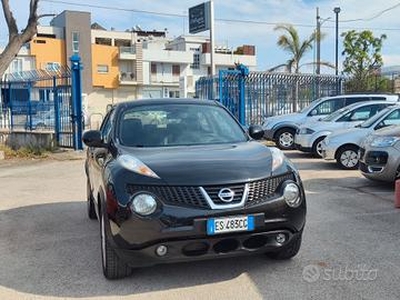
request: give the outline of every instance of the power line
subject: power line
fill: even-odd
[[[344,20],[340,20],[340,23],[359,22],[360,21],[370,21],[375,19],[381,16],[385,13],[394,9],[400,6],[400,2],[398,2],[398,3],[377,13],[371,17],[369,18],[363,18]],[[335,22],[336,21],[330,20],[327,21],[331,22]]]
[[[162,16],[165,17],[173,17],[186,18],[189,16],[186,14],[166,13],[153,11],[125,8],[114,7],[98,5],[72,2],[60,0],[40,0],[43,2],[47,2],[56,4],[60,4],[92,8],[109,10],[130,12]],[[247,24],[262,25],[273,26],[280,25],[288,22],[271,22],[252,20],[229,19],[217,18],[214,20],[216,21],[228,23],[236,23]],[[381,11],[372,17],[366,19],[340,20],[340,23],[352,22],[361,21],[369,21],[374,19],[380,16],[386,12],[394,9],[400,6],[400,2],[393,6]],[[348,27],[342,27],[342,29],[357,29],[363,30],[368,29],[390,31],[400,31],[400,28],[382,28]],[[291,25],[298,27],[309,28],[313,28],[316,26],[313,24],[291,23]],[[325,26],[325,28],[334,28],[334,26]],[[326,20],[330,22],[335,22],[330,20]]]

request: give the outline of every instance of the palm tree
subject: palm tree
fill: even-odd
[[[274,30],[279,31],[284,31],[286,34],[281,35],[278,39],[277,44],[278,46],[291,55],[291,58],[287,61],[286,66],[289,72],[292,72],[293,69],[295,73],[299,73],[300,66],[300,62],[307,52],[312,49],[313,42],[317,39],[317,35],[314,31],[305,41],[300,41],[300,39],[297,31],[292,25],[288,24],[282,24],[275,27]],[[319,38],[323,38],[321,34]],[[279,65],[280,68],[282,65]]]

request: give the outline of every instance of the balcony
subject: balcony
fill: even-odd
[[[120,72],[119,77],[119,81],[120,85],[136,85],[137,83],[137,79],[134,72]]]
[[[135,60],[136,58],[136,51],[134,46],[130,46],[132,47],[119,47],[119,59],[122,60]]]

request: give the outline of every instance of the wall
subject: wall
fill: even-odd
[[[45,69],[46,64],[49,62],[57,62],[61,64],[59,65],[65,66],[67,65],[65,51],[65,42],[59,39],[45,38],[34,38],[30,43],[31,55],[35,56],[36,60],[36,69]]]
[[[93,87],[114,88],[118,88],[119,84],[118,48],[113,46],[109,46],[103,45],[92,44],[92,50],[93,56],[92,63],[92,67]],[[99,73],[97,69],[98,65],[108,65],[108,73]]]

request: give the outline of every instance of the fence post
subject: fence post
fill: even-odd
[[[57,80],[55,76],[53,78],[53,90],[52,88],[54,103],[54,113],[55,121],[54,125],[55,127],[55,131],[56,141],[58,145],[60,142],[61,121],[60,112],[60,106],[57,88]]]
[[[249,73],[249,69],[245,66],[243,64],[239,64],[235,67],[240,71],[239,76],[239,104],[239,121],[242,125],[246,125],[245,110],[245,78]]]
[[[29,118],[29,129],[32,130],[32,117],[33,113],[32,109],[31,94],[31,87],[32,85],[30,81],[28,84],[28,109],[27,118]]]
[[[8,87],[8,103],[10,110],[10,129],[13,129],[14,122],[13,117],[13,113],[12,96],[12,88],[11,90],[12,85],[11,82],[9,82]]]
[[[83,132],[82,123],[82,98],[81,69],[82,69],[79,55],[74,55],[70,57],[71,62],[71,66],[72,72],[71,77],[72,83],[72,87],[71,94],[72,92],[73,110],[73,118],[74,122],[73,127],[76,128],[73,139],[74,143],[74,150],[83,150],[82,137],[82,130]]]

